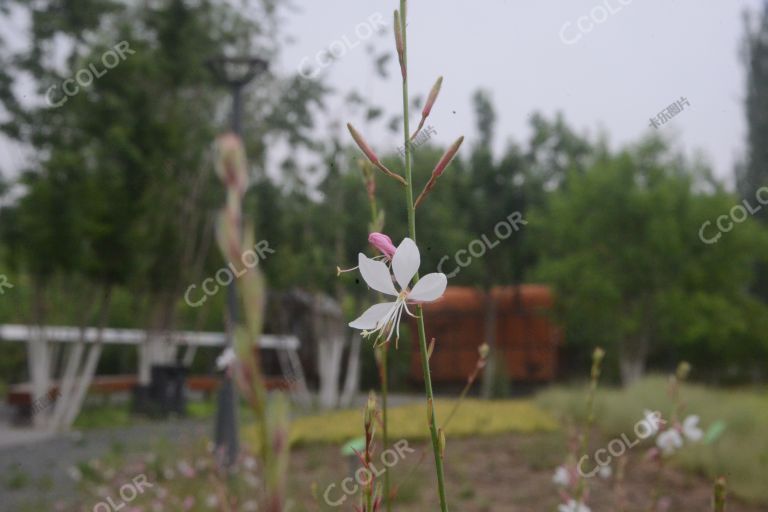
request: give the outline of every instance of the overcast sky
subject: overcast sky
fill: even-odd
[[[659,129],[688,153],[703,152],[719,176],[728,179],[744,148],[745,128],[743,107],[744,72],[740,57],[744,10],[760,8],[758,0],[411,0],[409,18],[409,63],[412,94],[427,92],[438,75],[445,75],[443,91],[431,118],[439,142],[446,144],[462,133],[475,135],[470,96],[479,87],[490,89],[498,114],[497,145],[500,150],[509,138],[522,142],[529,136],[528,118],[534,110],[550,115],[560,110],[574,128],[594,134],[605,131],[614,147],[640,138],[651,129],[649,119],[683,96],[691,105]],[[288,30],[298,41],[284,51],[280,68],[295,69],[305,56],[313,62],[318,51],[345,36],[353,48],[324,71],[331,83],[342,89],[353,87],[365,92],[379,104],[399,107],[401,94],[396,75],[388,84],[371,75],[363,44],[357,44],[356,26],[379,11],[390,26],[395,1],[300,0],[301,12],[291,15]],[[385,38],[372,38],[382,50],[392,40],[389,32]],[[602,23],[581,19],[582,33],[577,26],[580,17],[591,15]]]
[[[638,139],[650,130],[648,119],[684,96],[691,105],[658,130],[690,154],[701,151],[711,163],[717,175],[728,180],[744,146],[744,73],[739,54],[743,30],[742,12],[760,7],[758,0],[410,0],[409,51],[411,94],[426,94],[437,76],[446,76],[440,99],[431,119],[438,143],[447,144],[461,134],[475,135],[470,96],[478,87],[490,90],[498,113],[496,145],[501,150],[508,138],[524,142],[529,135],[528,118],[534,110],[550,115],[561,110],[570,124],[580,131],[607,133],[614,147]],[[344,55],[322,71],[330,83],[342,91],[357,89],[394,113],[400,104],[400,89],[396,73],[389,82],[374,76],[364,45],[374,43],[379,51],[392,48],[391,30],[384,36],[365,38],[366,28],[358,26],[379,13],[391,29],[392,10],[400,2],[379,0],[295,0],[300,10],[289,14],[285,31],[296,39],[273,67],[285,72],[295,71],[302,62],[317,67],[316,55],[335,41],[342,41]],[[3,169],[16,168],[22,158],[14,146],[0,141],[0,161]],[[394,136],[382,130],[367,134],[373,146],[398,144]]]

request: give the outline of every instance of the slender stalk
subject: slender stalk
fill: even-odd
[[[436,415],[434,409],[434,396],[432,386],[423,313],[423,309],[420,304],[417,308],[417,319],[420,351],[426,398],[427,398],[429,427],[434,456],[441,512],[448,512],[445,488],[443,461],[440,453],[438,432],[436,425]],[[406,71],[403,75],[402,85],[403,107],[403,123],[405,156],[406,202],[408,213],[409,236],[416,242],[416,229],[411,160],[411,153],[412,149],[410,143],[408,79]],[[407,19],[406,0],[400,0],[400,18],[403,47],[403,68],[407,71]],[[418,272],[414,278],[414,283],[419,281]]]
[[[377,349],[376,360],[380,375],[382,399],[382,434],[384,448],[389,447],[388,424],[388,361],[389,343],[384,343],[381,347]],[[368,193],[371,217],[371,221],[368,232],[372,232],[380,230],[381,226],[377,226],[379,215],[375,194],[375,184],[373,174],[369,174],[364,171],[366,178],[366,186]],[[384,497],[387,512],[391,512],[390,477],[389,469],[385,464],[384,473]],[[367,161],[363,165],[369,165]]]
[[[452,419],[462,404],[467,394],[476,380],[478,375],[486,365],[487,359],[487,352],[485,348],[481,348],[480,358],[472,374],[468,378],[467,382],[458,399],[443,423],[443,430],[446,431]],[[426,450],[422,450],[420,457],[416,464],[412,466],[410,471],[399,482],[409,481],[411,476],[420,466],[423,461],[426,454]],[[396,484],[394,493],[396,493],[401,484]]]
[[[594,405],[597,388],[601,370],[601,365],[605,354],[603,350],[598,347],[593,351],[589,390],[587,401],[587,412],[586,427],[581,437],[581,455],[587,455],[591,432],[594,426]],[[576,495],[576,501],[581,501],[587,489],[587,484],[586,479],[580,477]]]
[[[381,381],[382,403],[382,424],[383,446],[389,447],[388,424],[388,410],[387,406],[388,390],[388,360],[389,344],[385,344],[381,349]],[[384,493],[386,508],[387,512],[391,512],[390,477],[389,469],[385,464],[384,475]]]

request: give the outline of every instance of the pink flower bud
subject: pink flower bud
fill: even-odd
[[[347,125],[348,129],[353,139],[361,150],[371,162],[375,165],[379,163],[379,159],[378,157],[360,134],[349,122]]]
[[[443,78],[441,75],[438,79],[431,90],[422,112],[422,118],[425,119],[429,116],[437,98],[441,88]]]
[[[399,12],[395,9],[394,16],[394,28],[396,47],[399,62],[401,69],[401,74],[404,80],[407,76],[407,73],[405,61],[405,46],[402,31],[402,24]]]
[[[393,258],[396,248],[391,239],[387,235],[380,233],[374,232],[369,235],[368,239],[369,243],[373,246],[389,259]]]
[[[460,147],[463,142],[464,137],[462,136],[454,142],[443,155],[433,171],[433,176],[438,177],[440,176],[448,165],[453,159],[457,153]]]
[[[465,137],[462,136],[454,142],[440,159],[433,171],[429,181],[427,183],[415,202],[413,207],[418,207],[434,187],[438,179],[449,165],[457,153]]]

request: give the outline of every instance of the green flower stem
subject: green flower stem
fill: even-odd
[[[428,353],[422,305],[417,305],[419,344],[427,405],[432,410],[428,412],[430,434],[432,443],[440,502],[440,508],[442,512],[448,512],[445,488],[443,461],[440,453],[438,433],[436,425],[436,414],[434,410],[434,399]],[[412,178],[409,118],[409,102],[407,73],[406,72],[402,82],[403,110],[403,122],[405,155],[406,201],[408,212],[408,222],[410,237],[416,242],[416,228]],[[403,66],[407,71],[407,21],[406,0],[400,0],[400,14],[403,45]],[[419,279],[418,271],[414,278],[414,285]]]
[[[382,399],[382,440],[384,447],[389,447],[388,424],[388,360],[389,344],[385,342],[378,350],[380,359],[377,359],[380,375]],[[387,512],[391,512],[390,477],[389,467],[384,466],[384,497]],[[377,230],[376,224],[379,217],[379,214],[375,195],[370,195],[371,221],[369,232]]]
[[[383,444],[385,447],[389,447],[388,424],[388,410],[387,406],[388,388],[388,359],[389,345],[385,344],[381,349],[381,380],[382,402],[382,422]],[[387,512],[391,512],[390,477],[389,468],[385,466],[384,473],[384,497]]]
[[[591,433],[594,426],[595,418],[594,406],[598,383],[601,372],[601,366],[604,355],[602,348],[596,348],[592,357],[593,360],[591,369],[589,391],[587,401],[587,412],[586,427],[581,437],[581,455],[587,455]],[[580,477],[576,493],[576,501],[581,501],[587,490],[587,484],[586,479]]]

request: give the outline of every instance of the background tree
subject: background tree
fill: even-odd
[[[695,356],[692,349],[705,351],[721,362],[735,356],[734,342],[765,354],[766,344],[760,338],[760,324],[768,312],[746,292],[752,278],[752,264],[765,253],[765,234],[751,221],[741,223],[711,246],[700,241],[698,232],[703,222],[729,211],[736,200],[719,189],[711,193],[700,192],[707,172],[671,154],[660,141],[650,140],[614,155],[603,153],[584,174],[570,173],[567,187],[554,192],[545,207],[535,212],[533,226],[542,256],[536,274],[554,285],[569,340],[591,345],[598,344],[615,349],[608,352],[617,354],[622,383],[630,384],[641,376],[653,350],[667,355],[685,350]]]
[[[764,3],[762,12],[756,15],[747,12],[744,19],[745,33],[742,44],[743,60],[746,72],[746,86],[745,111],[747,126],[747,152],[745,160],[737,170],[738,187],[741,197],[756,204],[756,193],[759,188],[768,186],[768,146],[765,142],[768,138],[768,3]],[[768,303],[768,265],[760,264],[757,269],[753,290],[764,302]],[[768,227],[768,211],[764,208],[755,214],[755,219]]]

